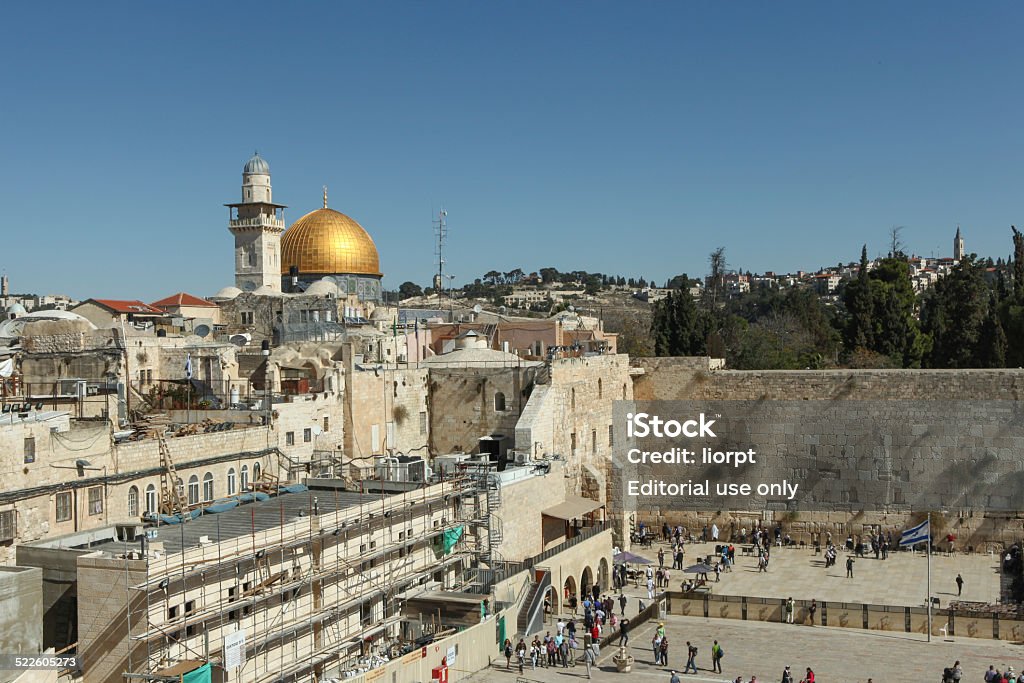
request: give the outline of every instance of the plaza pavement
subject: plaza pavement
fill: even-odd
[[[731,573],[723,572],[720,581],[712,586],[715,594],[795,599],[907,606],[924,606],[927,577],[927,557],[922,553],[903,551],[890,553],[887,560],[875,560],[873,555],[855,559],[853,579],[846,578],[846,550],[840,550],[835,566],[825,569],[823,555],[815,555],[811,549],[773,547],[768,573],[758,573],[756,556],[741,556],[740,545],[736,544],[736,563]],[[942,608],[953,600],[993,603],[999,599],[999,557],[986,554],[957,554],[950,556],[932,554],[932,596],[940,599]],[[695,563],[697,557],[714,553],[714,543],[686,544],[684,568]],[[630,552],[649,558],[657,568],[657,549],[666,548],[666,566],[671,567],[669,544],[656,543],[650,548],[631,547]],[[677,591],[683,579],[693,577],[677,570],[670,570],[670,588]],[[639,587],[630,586],[626,591],[627,597],[647,597],[646,588],[642,580]],[[965,581],[962,597],[957,598],[955,579],[959,572]]]
[[[630,675],[619,674],[611,660],[618,647],[604,647],[591,678],[596,681],[620,681],[631,680],[668,683],[671,669],[678,670],[681,680],[703,683],[728,683],[741,675],[745,683],[755,674],[758,682],[770,683],[780,681],[784,665],[789,665],[798,682],[809,665],[820,683],[863,683],[871,677],[875,683],[899,681],[918,681],[922,683],[940,683],[943,667],[961,659],[965,682],[983,680],[983,673],[991,663],[1000,669],[1011,665],[1018,673],[1024,665],[1024,648],[1019,644],[983,639],[955,638],[951,642],[935,637],[930,644],[919,634],[910,634],[693,617],[669,616],[664,621],[670,644],[668,667],[654,665],[650,642],[658,621],[642,624],[630,637],[629,652],[636,660]],[[520,678],[541,683],[565,683],[586,678],[586,667],[580,662],[573,668],[527,668],[521,676],[514,663],[511,671],[505,670],[505,659],[495,649],[495,661],[492,666],[467,678],[475,683],[494,681],[514,683]],[[699,674],[682,675],[688,639],[699,648],[697,660]],[[719,641],[725,653],[722,675],[711,673],[710,651],[714,638]]]

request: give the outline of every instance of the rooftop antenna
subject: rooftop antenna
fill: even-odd
[[[447,211],[442,208],[438,214],[438,218],[433,221],[433,227],[436,240],[435,253],[438,260],[438,267],[437,274],[434,282],[438,297],[438,308],[442,309],[442,303],[444,276],[444,264],[443,251],[444,245],[447,239],[447,226],[446,221]]]

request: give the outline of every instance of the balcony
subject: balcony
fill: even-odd
[[[272,216],[260,216],[251,218],[234,218],[229,221],[229,228],[245,228],[249,227],[260,228],[265,227],[276,228],[282,230],[286,228],[283,220]]]

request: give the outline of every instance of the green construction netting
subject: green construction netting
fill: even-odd
[[[212,670],[210,664],[208,663],[199,668],[187,673],[182,676],[182,683],[212,683]]]
[[[463,535],[464,527],[460,526],[453,529],[445,531],[443,534],[442,549],[442,554],[446,554],[449,553]]]

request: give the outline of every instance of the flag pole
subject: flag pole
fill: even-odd
[[[932,610],[931,587],[931,539],[930,510],[927,516],[927,537],[926,542],[927,564],[927,642],[931,642],[932,628]]]

